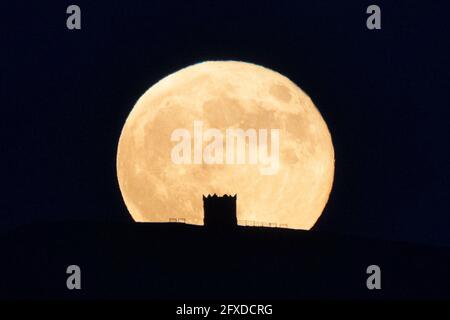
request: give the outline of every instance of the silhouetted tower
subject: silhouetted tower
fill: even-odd
[[[204,224],[206,227],[217,228],[232,228],[237,226],[236,207],[236,203],[237,195],[232,196],[230,195],[225,195],[221,197],[215,194],[213,195],[203,196],[204,218]]]

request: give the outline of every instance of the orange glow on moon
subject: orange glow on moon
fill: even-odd
[[[117,156],[117,173],[120,189],[126,205],[134,220],[140,222],[168,222],[172,218],[185,219],[186,223],[203,224],[203,211],[202,194],[237,194],[237,209],[238,221],[253,221],[266,224],[270,223],[297,229],[310,229],[321,215],[331,192],[334,173],[334,151],[330,133],[324,120],[308,95],[287,78],[269,69],[249,63],[230,61],[216,61],[196,64],[178,71],[164,78],[154,85],[141,96],[128,116],[120,137]],[[177,164],[172,161],[171,153],[176,142],[171,141],[171,135],[175,129],[184,128],[192,132],[194,121],[202,121],[204,128],[216,128],[224,132],[228,128],[279,129],[279,167],[276,173],[262,176],[260,164],[245,163],[241,164]]]

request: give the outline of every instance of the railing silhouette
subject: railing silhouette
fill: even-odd
[[[288,224],[279,223],[271,222],[265,222],[250,220],[238,220],[237,223],[241,226],[265,227],[278,228],[288,228]],[[169,218],[169,222],[174,223],[186,223],[186,219],[184,218]]]
[[[287,228],[289,224],[270,222],[265,222],[250,220],[238,220],[238,225],[245,226],[265,227],[282,228]]]

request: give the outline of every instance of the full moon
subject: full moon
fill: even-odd
[[[286,77],[274,71],[254,64],[234,61],[211,61],[193,65],[180,70],[162,79],[146,91],[139,99],[131,111],[122,130],[118,145],[117,158],[117,174],[120,188],[126,207],[136,222],[158,222],[181,221],[191,224],[203,225],[203,204],[202,195],[215,194],[237,194],[237,224],[245,225],[281,226],[289,228],[309,230],[321,215],[330,195],[334,173],[334,151],[331,136],[326,123],[308,95]],[[263,174],[264,163],[258,160],[249,161],[250,154],[249,139],[245,138],[246,161],[234,162],[222,161],[216,148],[216,162],[208,163],[205,159],[195,160],[194,152],[205,152],[209,141],[205,135],[196,141],[204,142],[202,147],[195,144],[194,125],[202,123],[202,133],[210,131],[226,136],[227,129],[241,129],[245,132],[255,131],[260,155],[263,148],[278,165],[270,174]],[[174,134],[178,128],[191,133],[192,144],[184,163],[174,161],[173,154],[179,140],[174,140]],[[216,141],[216,146],[222,147],[225,160],[225,139]],[[263,141],[258,133],[266,129],[268,139]],[[269,134],[275,130],[279,133],[277,141]]]

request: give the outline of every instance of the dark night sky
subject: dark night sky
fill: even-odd
[[[450,29],[450,10],[445,1],[223,1],[219,2],[172,1],[76,1],[82,11],[82,31],[66,30],[66,8],[71,2],[46,3],[42,2],[18,2],[1,3],[0,53],[2,189],[0,231],[35,222],[87,220],[92,221],[130,221],[117,185],[115,166],[116,148],[121,128],[135,101],[144,91],[161,78],[183,67],[200,61],[226,59],[247,61],[265,66],[286,75],[310,95],[330,127],[336,154],[335,184],[327,208],[316,226],[317,230],[377,238],[450,245],[449,175],[450,55],[448,36]],[[370,31],[365,27],[366,7],[374,2],[382,9],[382,30]]]

